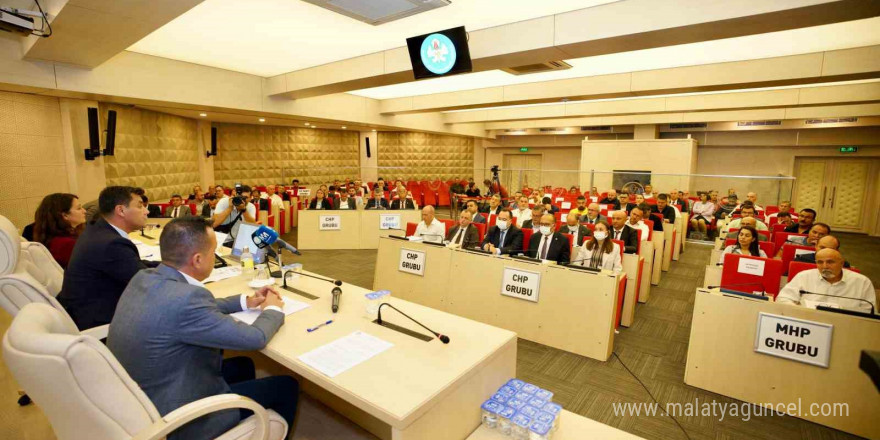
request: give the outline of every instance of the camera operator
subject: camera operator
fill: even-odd
[[[251,202],[251,189],[248,185],[236,186],[236,195],[230,198],[224,198],[218,202],[215,211],[213,218],[213,230],[229,234],[234,238],[237,232],[239,223],[242,221],[249,223],[256,223],[256,219],[257,215],[256,208]]]

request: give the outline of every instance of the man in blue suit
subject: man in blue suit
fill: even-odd
[[[276,291],[265,286],[250,297],[243,295],[217,299],[200,283],[213,271],[216,240],[214,231],[206,220],[198,217],[172,219],[164,229],[160,238],[162,263],[158,268],[145,270],[134,276],[120,299],[109,332],[107,345],[125,369],[149,397],[163,416],[186,404],[210,396],[231,393],[243,395],[280,414],[292,429],[298,395],[298,384],[292,377],[284,376],[256,379],[253,361],[242,357],[223,360],[223,349],[246,351],[263,349],[284,322],[283,302]],[[251,411],[234,409],[210,414],[189,423],[173,434],[169,439],[212,439],[237,425]],[[229,314],[247,309],[261,309],[261,314],[250,326],[233,318]]]

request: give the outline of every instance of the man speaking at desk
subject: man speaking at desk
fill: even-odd
[[[293,427],[299,386],[293,378],[284,375],[255,380],[254,363],[247,357],[223,359],[223,349],[246,351],[263,349],[284,322],[283,303],[277,292],[265,286],[249,297],[241,295],[217,299],[200,283],[213,271],[216,236],[209,224],[199,217],[187,217],[173,220],[164,228],[160,238],[162,263],[158,268],[141,271],[130,282],[120,298],[109,332],[107,345],[125,369],[149,397],[163,416],[186,404],[210,396],[231,393],[249,397],[266,408],[276,411]],[[168,439],[192,439],[215,438],[233,427],[250,415],[250,411],[234,409],[210,414],[189,423],[171,435]],[[228,315],[247,309],[259,309],[263,311],[251,326],[240,322]]]

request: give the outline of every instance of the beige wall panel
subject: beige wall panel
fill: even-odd
[[[282,93],[286,90],[286,75],[279,75],[269,78],[265,78],[263,84],[263,91],[265,95],[272,95]]]
[[[648,99],[625,100],[615,101],[609,101],[590,103],[584,103],[564,104],[565,112],[567,116],[595,115],[612,114],[643,113],[662,112],[670,110],[667,105],[666,98],[652,98]]]
[[[798,103],[801,105],[820,104],[840,102],[866,101],[873,100],[880,100],[880,82],[870,83],[835,86],[801,88]]]
[[[723,121],[739,121],[768,120],[785,119],[785,109],[758,109],[756,110],[740,110],[707,112],[696,112],[684,113],[681,122],[700,122]]]
[[[100,157],[90,161],[85,159],[83,152],[89,145],[89,136],[87,108],[91,107],[98,108],[100,103],[93,101],[61,98],[60,102],[62,114],[62,123],[64,158],[68,172],[68,179],[70,190],[86,201],[96,200],[100,192],[106,185],[104,158]]]
[[[605,75],[554,81],[513,85],[504,87],[504,102],[511,102],[534,99],[544,99],[552,97],[564,97],[581,94],[577,91],[589,91],[589,95],[612,94],[616,95],[630,93],[631,81],[631,73]]]
[[[478,121],[488,121],[488,110],[479,110],[479,111],[444,113],[444,119],[446,123],[460,123]]]
[[[797,130],[741,130],[739,131],[730,131],[712,132],[706,133],[705,145],[712,146],[726,146],[731,145],[748,146],[793,146],[797,145],[799,136]]]
[[[555,187],[568,187],[579,184],[579,171],[580,146],[567,148],[545,147],[538,147],[524,142],[521,146],[533,148],[527,153],[520,153],[519,147],[511,148],[492,148],[486,149],[486,160],[487,168],[498,164],[502,169],[502,182],[507,185],[505,178],[508,174],[518,172],[514,170],[504,169],[504,154],[510,154],[516,155],[523,154],[539,154],[542,158],[542,171],[539,182],[529,182],[530,186],[535,187],[542,185],[551,185]],[[512,192],[520,188],[507,188]]]
[[[854,105],[829,106],[817,107],[813,107],[791,108],[785,109],[785,119],[799,119],[824,118],[869,116],[880,115],[880,104],[858,104]]]
[[[437,107],[439,108],[491,103],[504,101],[505,92],[505,88],[501,87],[488,88],[458,92],[445,93],[412,97],[412,107],[416,109],[428,107]]]
[[[667,111],[675,111],[732,108],[753,107],[766,107],[777,106],[798,105],[799,88],[757,92],[730,93],[675,97],[666,98]]]
[[[575,147],[580,148],[582,142],[587,136],[583,134],[578,134],[574,135],[531,136],[502,136],[492,143],[492,147]],[[597,138],[603,135],[592,134],[594,135],[589,135],[591,139]],[[610,134],[611,139],[615,139],[614,134]]]
[[[0,83],[6,83],[39,88],[55,88],[55,71],[52,63],[38,60],[25,60],[21,59],[22,46],[19,40],[5,37],[0,39]]]
[[[287,88],[297,89],[314,87],[328,83],[343,82],[368,77],[376,76],[384,74],[384,67],[385,58],[382,52],[371,54],[344,60],[286,74]]]
[[[632,72],[632,92],[681,88],[683,89],[722,84],[733,84],[769,81],[793,78],[816,77],[820,76],[822,72],[823,53],[810,54],[746,61],[742,61],[647,71],[637,72]]]
[[[260,77],[157,57],[124,51],[91,71],[61,64],[56,66],[57,88],[63,90],[153,100],[250,110],[261,110],[262,81]]]
[[[396,72],[411,71],[412,67],[407,47],[401,47],[393,49],[387,50],[383,52],[384,56],[384,72]]]
[[[860,127],[856,128],[834,128],[807,130],[799,130],[798,145],[814,146],[812,145],[880,145],[880,127]]]
[[[363,182],[374,182],[379,178],[378,165],[378,132],[359,132],[359,149],[360,177]],[[369,139],[371,153],[368,159],[366,152],[366,139]]]
[[[199,144],[198,122],[191,119],[140,109],[123,106],[102,104],[99,111],[105,126],[107,110],[115,110],[117,114],[116,147],[114,156],[105,156],[104,160],[107,186],[118,185],[143,187],[151,201],[166,202],[172,194],[189,195],[194,185],[202,183],[199,170],[198,155],[203,153]]]
[[[554,15],[538,18],[470,32],[468,44],[472,59],[484,58],[551,47],[554,45],[554,32],[555,20]]]
[[[540,106],[536,107],[518,107],[493,110],[487,110],[488,119],[493,120],[508,120],[530,118],[544,118],[561,117],[565,116],[565,108],[558,106]]]
[[[880,46],[876,45],[874,46],[832,51],[826,52],[822,66],[822,76],[828,76],[841,75],[843,74],[875,72],[880,70]]]
[[[322,184],[337,179],[353,178],[359,174],[359,133],[354,131],[232,124],[218,124],[218,155],[214,162],[216,183],[230,186],[237,182],[252,185],[260,185],[285,182],[297,177],[303,184]]]
[[[413,106],[413,97],[405,97],[401,98],[387,99],[379,101],[379,107],[382,114],[387,113],[406,112],[412,110]]]
[[[584,141],[582,145],[580,167],[583,171],[590,169],[609,172],[595,174],[594,186],[601,188],[611,188],[613,176],[609,171],[618,170],[650,170],[654,173],[662,173],[683,175],[692,174],[696,171],[693,159],[697,154],[697,142],[691,139],[682,140],[636,140],[614,141]],[[690,186],[690,178],[685,176],[663,176],[654,174],[651,181],[660,191]],[[582,174],[580,184],[582,188],[589,186],[589,175]]]
[[[68,173],[64,158],[63,139],[60,104],[57,98],[6,92],[0,92],[0,214],[8,218],[20,229],[33,221],[35,209],[45,195],[57,192],[70,192]]]
[[[379,132],[378,141],[378,158],[379,174],[387,179],[424,180],[466,178],[474,174],[474,139],[460,136],[445,136],[425,133],[405,132]],[[386,167],[396,168],[385,171]]]
[[[642,115],[614,116],[608,116],[600,118],[601,124],[604,125],[627,125],[642,124],[673,123],[682,122],[688,114],[676,113],[664,113],[666,114]]]

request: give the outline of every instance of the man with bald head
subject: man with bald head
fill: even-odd
[[[840,243],[838,239],[831,235],[826,235],[818,240],[815,246],[817,252],[823,249],[829,248],[839,251]],[[816,263],[816,253],[804,253],[795,256],[794,261],[803,262],[814,264]],[[844,261],[844,267],[847,268],[851,265],[846,261]]]
[[[825,304],[845,309],[863,312],[876,312],[876,293],[870,280],[865,276],[850,270],[844,270],[844,258],[838,250],[826,248],[815,253],[816,268],[800,272],[782,289],[776,299],[778,303],[797,304],[809,307]]]
[[[559,232],[566,234],[571,234],[574,238],[574,246],[581,246],[586,238],[590,237],[593,233],[587,227],[579,223],[579,218],[577,212],[571,210],[567,215],[565,224],[561,226]]]
[[[745,203],[746,201],[750,202],[754,206],[757,211],[764,211],[764,208],[758,205],[757,202],[757,194],[754,192],[748,192],[747,195],[746,200],[742,202]]]
[[[626,226],[642,233],[638,236],[640,241],[647,241],[650,231],[647,225],[643,221],[643,217],[645,212],[642,208],[637,206],[630,210],[629,218],[627,219]]]
[[[528,256],[534,258],[545,260],[555,261],[560,264],[569,262],[571,253],[568,238],[555,231],[555,216],[551,214],[544,214],[540,220],[539,233],[533,234],[530,240],[529,247]]]
[[[614,210],[621,209],[620,203],[618,199],[616,189],[610,189],[607,193],[607,195],[605,199],[599,201],[600,204],[610,205],[609,209],[612,205]]]
[[[627,226],[627,216],[625,211],[621,210],[616,210],[611,213],[611,228],[609,231],[609,237],[614,240],[621,240],[624,244],[624,253],[634,254],[637,252],[639,239],[637,230]]]
[[[600,214],[599,205],[596,203],[591,203],[587,209],[587,214],[581,218],[581,222],[595,224],[600,221],[608,221],[608,219]]]
[[[435,218],[435,211],[433,206],[427,205],[422,210],[422,221],[419,223],[413,236],[418,237],[422,237],[424,241],[439,243],[441,243],[445,237],[445,225]]]

